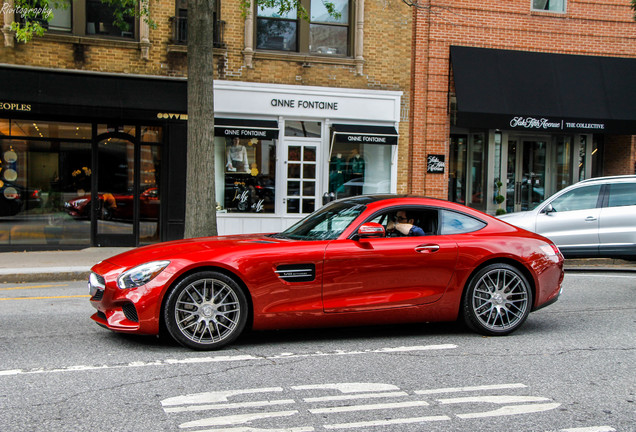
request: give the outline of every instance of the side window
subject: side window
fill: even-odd
[[[438,231],[438,210],[436,209],[421,207],[396,207],[377,215],[366,222],[378,223],[384,226],[387,231],[387,237],[401,237],[408,236],[412,237],[430,235],[437,235]]]
[[[553,209],[558,212],[580,210],[596,208],[601,185],[593,185],[589,186],[581,187],[568,191],[551,202]]]
[[[623,183],[619,184],[611,184],[609,188],[609,196],[608,207],[631,206],[636,205],[636,183]]]
[[[467,233],[476,231],[486,226],[486,223],[470,216],[457,212],[446,210],[441,210],[441,235],[445,235]]]

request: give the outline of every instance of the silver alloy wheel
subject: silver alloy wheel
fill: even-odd
[[[239,324],[242,312],[237,294],[231,286],[219,279],[196,279],[181,291],[176,301],[174,312],[175,320],[179,330],[185,337],[198,344],[212,344],[217,343],[232,335]]]
[[[517,273],[505,268],[494,268],[484,274],[475,284],[472,297],[472,309],[475,317],[484,328],[493,331],[505,331],[514,328],[522,323],[527,315],[529,304],[529,288],[524,280]]]

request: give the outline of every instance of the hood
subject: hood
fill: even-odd
[[[503,221],[516,226],[523,228],[527,230],[534,231],[535,229],[536,214],[532,211],[525,211],[519,212],[506,214],[497,216],[497,218]]]
[[[264,234],[249,234],[245,235],[239,235],[197,238],[166,242],[137,248],[122,253],[104,260],[119,267],[133,267],[146,262],[162,260],[169,260],[177,257],[181,258],[185,256],[216,249],[227,251],[229,249],[239,246],[243,247],[250,244],[256,245],[275,244],[283,242],[288,243],[290,240],[276,239],[268,237]]]

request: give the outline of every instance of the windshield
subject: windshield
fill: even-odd
[[[359,216],[366,207],[360,204],[349,202],[335,202],[327,205],[315,212],[305,218],[286,230],[278,234],[274,234],[273,237],[303,240],[330,240],[338,238],[343,231]]]

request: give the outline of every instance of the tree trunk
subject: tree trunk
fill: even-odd
[[[213,4],[210,0],[188,0],[188,18],[187,31],[188,81],[187,90],[188,102],[187,164],[186,187],[185,238],[217,235],[215,187],[214,137],[213,62],[214,31]]]

